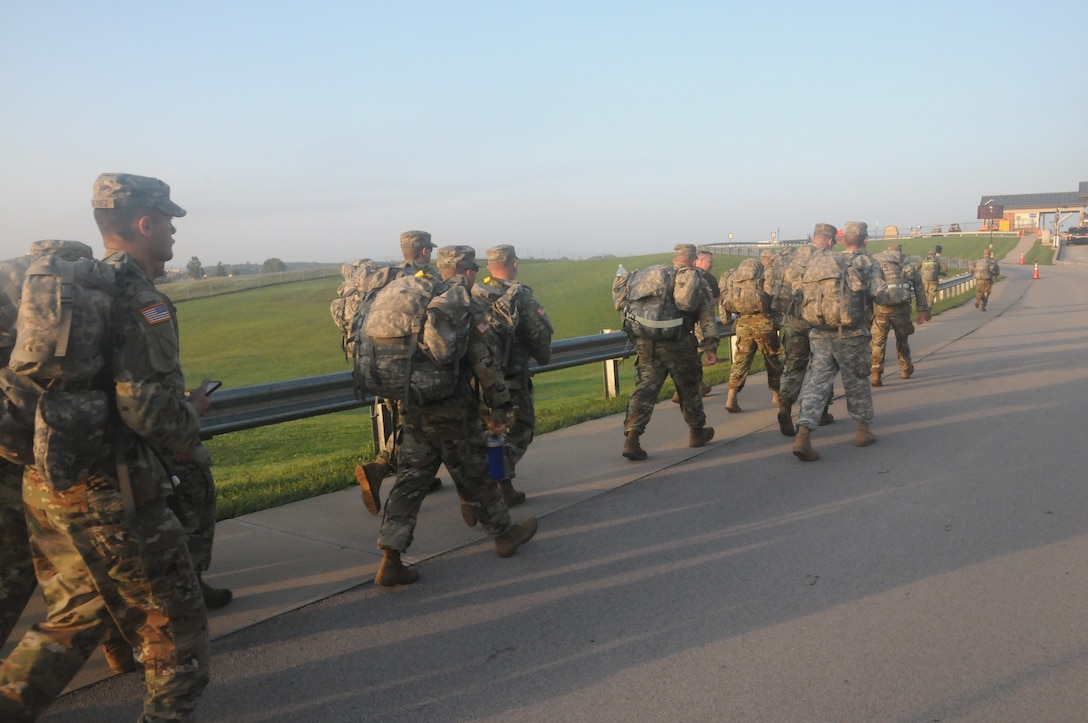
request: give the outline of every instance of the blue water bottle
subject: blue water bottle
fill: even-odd
[[[486,439],[488,464],[490,478],[495,481],[500,481],[505,479],[505,441],[503,436],[497,435],[488,435]]]

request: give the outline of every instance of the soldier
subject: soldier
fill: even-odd
[[[916,324],[921,325],[930,319],[930,311],[920,273],[911,265],[908,257],[901,252],[901,244],[896,243],[872,257],[880,264],[886,283],[888,299],[906,298],[906,301],[892,304],[874,303],[871,331],[871,387],[881,387],[886,347],[889,330],[894,330],[897,355],[902,379],[909,379],[914,370],[908,339],[914,332],[914,326],[911,322],[911,304],[910,295],[914,297],[917,307]]]
[[[783,353],[783,370],[780,378],[778,419],[781,433],[786,436],[794,436],[796,432],[792,416],[793,405],[799,401],[801,388],[811,355],[809,336],[811,326],[801,318],[800,295],[800,275],[814,252],[833,249],[838,232],[837,228],[831,224],[819,223],[815,225],[810,245],[802,246],[791,252],[783,251],[774,260],[765,276],[765,289],[771,298],[777,323],[781,333],[781,346]],[[835,418],[827,411],[834,393],[833,388],[828,390],[828,397],[819,420],[820,425],[831,424]]]
[[[880,267],[866,251],[867,224],[863,222],[850,222],[845,225],[843,241],[846,248],[839,260],[839,270],[847,276],[850,300],[842,302],[850,307],[857,321],[832,328],[813,327],[810,332],[811,358],[801,391],[801,406],[793,452],[801,461],[817,461],[820,455],[811,447],[810,433],[817,426],[836,374],[841,371],[848,411],[857,424],[855,442],[858,447],[868,446],[876,441],[869,428],[873,418],[872,396],[867,374],[870,360],[870,327],[868,321],[872,312],[872,300],[883,290],[884,282]],[[818,255],[831,255],[836,253],[828,249],[817,251],[809,265],[810,271],[822,265]],[[804,300],[807,308],[809,304],[809,274],[805,273]],[[804,315],[811,323],[815,323],[809,314]]]
[[[377,452],[374,462],[356,466],[355,475],[362,491],[365,506],[373,515],[380,512],[380,501],[376,492],[387,475],[396,472],[397,440],[400,435],[399,409],[396,402],[384,399],[376,406],[375,413],[386,415],[387,429],[393,430],[382,442],[381,449]],[[410,230],[400,233],[400,248],[405,261],[397,267],[406,270],[402,273],[422,273],[437,278],[438,273],[431,264],[432,252],[436,247],[429,232],[418,230]],[[434,477],[428,491],[435,491],[442,487],[442,479]]]
[[[513,507],[525,501],[525,494],[512,486],[517,463],[522,459],[533,439],[536,422],[532,380],[529,371],[530,358],[542,365],[550,362],[553,327],[543,306],[536,300],[530,287],[517,281],[518,260],[514,246],[504,244],[490,248],[487,253],[489,276],[474,287],[474,294],[479,294],[488,301],[496,316],[504,320],[500,337],[502,341],[504,378],[515,411],[514,418],[506,433],[504,450],[506,478],[497,482],[507,507]],[[485,425],[489,423],[487,405],[482,405]]]
[[[939,279],[944,273],[939,255],[929,252],[918,264],[917,269],[920,275],[924,288],[927,308],[932,310],[936,300],[939,286]]]
[[[186,213],[169,199],[169,187],[158,179],[114,173],[100,175],[94,185],[93,205],[118,290],[110,315],[112,324],[98,343],[110,374],[96,376],[94,392],[116,398],[113,415],[103,428],[85,428],[85,435],[101,437],[87,471],[66,490],[48,483],[38,453],[24,472],[23,493],[35,569],[48,606],[47,623],[33,626],[0,668],[0,719],[33,720],[64,689],[109,628],[115,622],[145,668],[145,719],[192,719],[198,697],[208,682],[209,662],[206,611],[181,524],[165,502],[171,483],[159,456],[179,453],[197,443],[200,416],[211,404],[205,392],[207,380],[186,397],[176,392],[182,383],[176,321],[171,303],[152,285],[173,255],[173,219]],[[25,303],[20,310],[20,325],[28,313]]]
[[[712,298],[716,305],[720,293],[717,282],[712,272],[713,266],[713,255],[710,251],[699,250],[696,257],[695,266],[710,292]],[[711,386],[704,383],[702,377],[703,371],[701,365],[700,370],[700,391],[702,396],[707,396],[711,391]],[[679,403],[679,397],[675,394],[673,401]]]
[[[780,357],[780,340],[777,326],[770,313],[770,299],[764,288],[764,268],[774,257],[774,252],[765,248],[758,259],[750,258],[741,262],[741,266],[747,265],[760,267],[753,272],[759,281],[752,292],[759,294],[763,310],[757,313],[741,314],[737,317],[734,328],[736,355],[732,362],[725,408],[729,413],[738,413],[742,411],[737,401],[737,396],[744,386],[757,350],[763,355],[767,373],[768,388],[772,391],[772,405],[780,406],[780,382],[783,370],[783,364]]]
[[[639,443],[649,421],[659,394],[667,375],[672,377],[680,397],[682,415],[689,428],[689,447],[701,447],[714,437],[714,427],[707,427],[700,389],[700,350],[704,353],[708,364],[716,364],[719,341],[712,297],[694,268],[696,246],[688,244],[677,244],[674,249],[672,276],[674,288],[686,287],[692,290],[693,296],[689,303],[690,311],[678,310],[683,333],[676,340],[658,341],[648,338],[636,338],[636,387],[630,398],[624,423],[625,439],[622,455],[633,461],[645,460],[648,456]],[[662,288],[659,294],[673,296],[672,292]]]
[[[508,509],[496,485],[489,482],[483,428],[476,399],[467,374],[451,396],[428,403],[409,402],[401,405],[402,434],[399,447],[397,479],[386,502],[378,545],[384,554],[374,583],[384,586],[412,584],[418,580],[418,571],[402,564],[401,555],[411,543],[420,506],[437,469],[442,463],[449,470],[460,495],[470,506],[474,516],[494,540],[499,556],[509,557],[535,534],[538,522],[530,516],[518,524],[511,524]],[[472,315],[468,349],[464,359],[490,409],[490,433],[502,435],[511,409],[510,395],[504,382],[497,340],[486,319],[487,306],[478,300]],[[478,269],[474,250],[467,246],[447,246],[438,250],[438,268],[446,286],[460,284],[471,290]]]
[[[985,311],[992,288],[993,279],[1000,274],[998,263],[993,259],[991,250],[985,249],[982,258],[973,263],[972,270],[976,285],[975,307]]]

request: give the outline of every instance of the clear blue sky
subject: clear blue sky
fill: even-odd
[[[430,229],[438,245],[514,243],[525,257],[667,252],[676,243],[746,240],[805,237],[816,222],[916,225],[957,222],[972,226],[980,195],[1074,190],[1088,175],[1088,89],[1084,85],[1088,2],[732,2],[720,1],[384,2],[205,2],[0,0],[0,258],[15,256],[38,238],[78,238],[99,247],[89,202],[92,181],[102,171],[132,172],[164,179],[189,215],[177,221],[176,261],[197,255],[205,265],[266,260],[340,262],[359,257],[392,258],[402,229]]]

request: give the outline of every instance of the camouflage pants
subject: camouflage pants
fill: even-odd
[[[524,381],[518,378],[507,378],[505,381],[511,397],[511,402],[514,406],[514,418],[508,425],[505,436],[504,461],[506,479],[514,479],[516,475],[516,466],[524,456],[528,447],[534,439],[536,422],[533,390],[531,378]],[[488,407],[481,403],[481,418],[485,427],[489,424],[490,416]]]
[[[439,466],[444,464],[450,473],[461,499],[470,505],[476,518],[493,538],[505,534],[511,527],[509,512],[496,486],[488,474],[484,434],[476,400],[471,392],[462,393],[453,398],[429,405],[404,405],[401,410],[402,433],[399,448],[397,479],[384,506],[384,515],[378,543],[379,548],[405,552],[411,544],[419,510]]]
[[[787,322],[781,326],[781,347],[783,351],[783,368],[779,386],[781,403],[792,405],[798,401],[802,384],[809,362],[811,352],[809,338],[809,330]]]
[[[22,468],[5,461],[0,461],[0,548],[0,647],[6,642],[37,585],[29,542],[21,490]]]
[[[735,328],[735,340],[736,354],[732,362],[728,388],[739,391],[743,389],[757,350],[762,354],[766,368],[768,388],[774,391],[779,391],[783,368],[783,363],[780,357],[780,346],[779,334],[773,322],[768,317],[760,316],[750,320],[742,315],[737,321]]]
[[[701,393],[701,363],[696,340],[692,334],[688,334],[678,341],[656,342],[644,339],[636,340],[636,363],[635,388],[630,398],[624,424],[624,430],[643,434],[650,420],[661,389],[667,376],[671,376],[678,392],[683,418],[691,430],[705,427],[706,420]]]
[[[31,468],[26,471],[24,501],[35,569],[48,606],[47,620],[32,627],[0,669],[0,721],[34,720],[68,684],[115,621],[145,667],[145,720],[191,720],[198,698],[210,679],[206,610],[186,546],[185,533],[177,519],[160,498],[136,508],[138,530],[133,534],[118,489],[89,489],[85,482],[63,492],[49,489]]]
[[[887,340],[890,331],[894,331],[898,361],[901,371],[907,371],[912,365],[911,355],[908,338],[915,330],[911,318],[911,304],[875,307],[874,315],[871,327],[871,371],[879,374],[883,374]]]
[[[933,282],[923,282],[928,307],[932,309],[936,301],[939,286],[939,282],[935,281]]]
[[[216,519],[216,488],[211,469],[212,464],[210,455],[204,445],[198,445],[193,451],[193,455],[189,460],[175,464],[172,471],[181,480],[175,489],[175,499],[180,511],[179,517],[187,536],[189,552],[195,569],[199,572],[206,572],[210,566]]]
[[[841,371],[847,402],[847,411],[855,421],[869,423],[873,420],[873,409],[871,388],[869,380],[870,340],[867,335],[840,336],[837,330],[829,331],[814,329],[810,332],[811,356],[809,367],[802,386],[800,399],[801,405],[798,424],[812,429],[816,428],[832,389],[836,374]]]
[[[980,280],[976,279],[976,285],[975,306],[985,309],[992,289],[992,280]]]

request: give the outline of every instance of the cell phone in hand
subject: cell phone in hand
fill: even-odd
[[[223,385],[222,381],[209,381],[205,389],[205,395],[211,395],[215,391]]]

